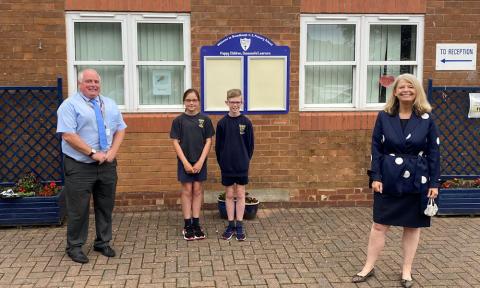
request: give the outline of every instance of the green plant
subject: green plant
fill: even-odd
[[[258,201],[257,199],[251,196],[250,197],[248,192],[246,192],[245,198],[245,202],[250,204],[257,203]],[[225,192],[223,192],[219,194],[218,199],[222,201],[225,201]]]
[[[26,174],[21,178],[17,182],[13,188],[13,191],[22,197],[43,196],[53,196],[57,194],[60,190],[60,188],[55,182],[51,182],[45,185],[42,185],[34,173],[32,172]]]
[[[14,187],[13,191],[24,197],[29,196],[35,196],[36,194],[42,187],[40,183],[37,178],[33,172],[30,172],[18,180]]]
[[[446,180],[441,184],[441,188],[480,188],[480,178],[474,179],[464,179],[455,178],[447,180]]]

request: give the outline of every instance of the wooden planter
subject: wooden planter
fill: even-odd
[[[247,203],[245,204],[244,219],[250,220],[255,218],[258,210],[259,202],[258,200],[256,203]],[[220,216],[223,220],[228,218],[227,216],[226,205],[224,200],[217,199],[217,204]]]
[[[440,188],[438,200],[438,215],[480,215],[480,188]]]
[[[65,199],[63,191],[55,196],[49,197],[29,197],[10,199],[0,199],[0,226],[19,226],[42,225],[61,225],[65,216]]]

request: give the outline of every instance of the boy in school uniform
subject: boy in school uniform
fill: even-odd
[[[235,235],[238,241],[243,241],[247,238],[242,224],[245,206],[245,185],[248,184],[248,173],[250,161],[253,155],[254,147],[254,135],[252,123],[247,117],[241,114],[240,109],[243,103],[243,97],[240,89],[232,89],[227,92],[227,99],[225,102],[229,108],[229,112],[218,122],[216,130],[216,140],[215,149],[216,155],[221,171],[221,183],[225,186],[226,198],[226,206],[228,218],[228,225],[222,235],[222,239],[229,240]],[[234,199],[234,193],[236,196],[236,202]]]

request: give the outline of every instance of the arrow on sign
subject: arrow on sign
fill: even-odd
[[[442,59],[441,61],[442,63],[451,62],[470,62],[473,60],[452,60]]]

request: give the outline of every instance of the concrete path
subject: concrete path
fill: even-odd
[[[180,237],[182,218],[179,211],[146,212],[142,213],[118,213],[114,215],[114,247],[117,251],[118,257],[109,259],[92,250],[94,231],[90,229],[89,241],[84,249],[90,259],[90,263],[82,265],[73,262],[64,254],[66,227],[0,228],[0,287],[336,287],[399,287],[401,260],[401,230],[395,227],[390,231],[385,249],[377,264],[376,276],[359,285],[350,283],[351,276],[360,270],[365,257],[368,233],[371,223],[371,208],[274,208],[260,210],[257,218],[246,222],[247,242],[227,241],[219,239],[225,224],[218,216],[216,211],[205,211],[201,218],[209,239],[187,242]],[[414,266],[415,287],[480,287],[480,217],[436,217],[431,228],[422,230],[421,241]]]

